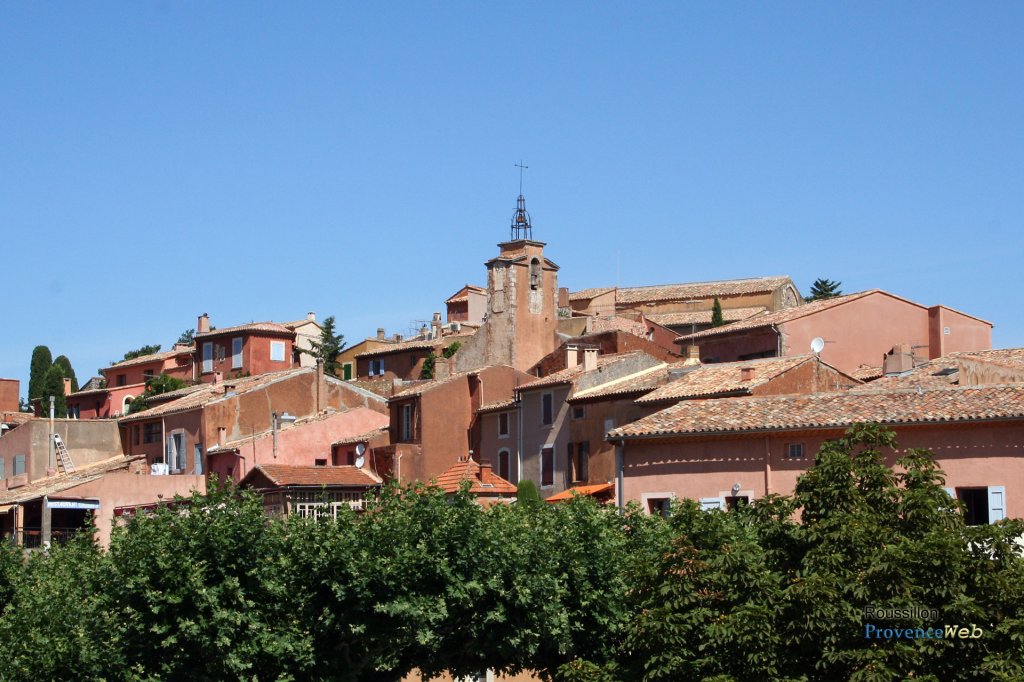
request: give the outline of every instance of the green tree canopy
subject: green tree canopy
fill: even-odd
[[[185,387],[186,383],[180,379],[169,375],[165,373],[147,379],[145,383],[145,389],[142,394],[132,401],[128,409],[129,414],[143,411],[149,407],[149,399],[157,395],[181,389]]]
[[[321,334],[318,340],[310,340],[311,349],[301,349],[299,350],[323,362],[324,366],[324,372],[333,376],[338,376],[339,365],[337,361],[337,355],[345,348],[344,336],[335,332],[335,316],[328,316],[321,325]]]
[[[161,344],[152,344],[150,345],[145,345],[137,349],[126,352],[121,361],[129,360],[159,352],[161,348]]]
[[[715,297],[713,301],[711,323],[711,327],[718,327],[724,325],[725,323],[721,304],[718,297]]]
[[[805,297],[805,302],[827,299],[842,296],[842,291],[838,288],[842,285],[840,281],[834,281],[823,278],[818,278],[812,285],[810,291],[810,295]]]
[[[47,346],[39,345],[34,348],[31,357],[30,374],[28,390],[28,397],[30,401],[41,396],[44,388],[46,375],[53,363],[51,352]]]
[[[176,343],[180,344],[184,344],[191,345],[194,343],[195,330],[193,327],[182,332],[179,336]]]
[[[54,415],[58,418],[62,418],[67,417],[67,408],[66,399],[64,391],[64,375],[61,366],[53,364],[46,374],[44,384],[40,398],[40,404],[43,416],[48,416],[49,412],[49,396],[55,397],[54,406]]]
[[[65,377],[71,379],[72,383],[71,389],[74,392],[79,390],[79,384],[73,368],[68,357],[64,355],[60,355],[54,360],[54,364],[60,366]]]

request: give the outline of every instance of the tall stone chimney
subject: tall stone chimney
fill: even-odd
[[[378,341],[384,341],[386,338],[385,328],[381,327],[377,329],[377,337],[376,337]]]
[[[571,368],[577,366],[579,362],[579,350],[576,345],[568,344],[566,346],[566,368]]]
[[[700,345],[692,344],[687,346],[687,356],[683,364],[687,366],[692,365],[700,365]]]
[[[207,313],[204,313],[198,317],[197,325],[196,329],[197,333],[205,333],[210,331],[210,319]]]
[[[598,347],[586,347],[584,350],[584,354],[583,363],[585,372],[589,372],[595,370],[597,367]]]
[[[431,329],[433,333],[434,338],[440,338],[442,334],[442,329],[441,312],[434,312],[431,323]]]
[[[883,363],[883,374],[888,375],[898,374],[912,370],[914,366],[912,349],[906,344],[897,344],[884,356]]]

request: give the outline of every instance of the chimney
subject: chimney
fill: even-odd
[[[558,290],[558,307],[563,308],[569,307],[569,292],[568,288],[564,287],[560,287]]]
[[[579,361],[579,348],[575,345],[566,345],[566,368],[572,368],[578,365]]]
[[[883,363],[883,375],[889,375],[898,374],[912,370],[914,365],[912,349],[904,344],[897,344],[884,356]]]
[[[223,380],[223,373],[219,371],[215,371],[213,375],[213,381],[212,383],[216,384],[222,382]]]
[[[377,340],[380,341],[384,341],[386,337],[385,330],[384,328],[378,328],[377,331]]]
[[[218,427],[217,432],[217,436],[218,446],[222,448],[226,445],[226,427]]]
[[[72,393],[72,382],[70,378],[64,378],[63,383],[64,395],[67,396]]]
[[[187,352],[191,348],[191,344],[179,343],[175,343],[173,347],[173,352]]]
[[[482,482],[486,482],[491,477],[492,473],[492,466],[489,460],[484,460],[479,463],[479,477]]]
[[[745,382],[752,381],[754,378],[757,370],[753,367],[747,366],[749,367],[740,367],[740,381]]]
[[[421,326],[420,331],[419,333],[421,337],[426,338],[429,333],[430,333],[430,329],[428,329],[427,324],[426,326],[425,324]]]
[[[450,359],[436,356],[435,361],[433,378],[436,380],[442,380],[450,377]]]
[[[585,373],[595,370],[597,366],[598,347],[588,347],[584,349],[584,360],[583,364]]]
[[[434,312],[433,317],[431,323],[431,327],[435,338],[440,338],[442,335],[442,329],[441,312]]]
[[[229,395],[233,393],[236,386],[233,382],[223,382],[223,395]]]
[[[700,365],[700,345],[692,344],[687,346],[687,357],[683,364],[687,366],[692,365]]]
[[[307,320],[310,321],[315,322],[316,320],[316,313],[313,311],[309,311],[307,314]]]
[[[393,336],[395,343],[399,343],[403,341],[404,337],[402,334],[396,333]]]
[[[204,313],[198,317],[197,328],[197,334],[205,333],[210,331],[210,319],[207,313]]]

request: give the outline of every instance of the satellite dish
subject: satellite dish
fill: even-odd
[[[361,454],[355,458],[354,463],[357,468],[362,468],[365,462],[365,457]]]
[[[361,456],[365,453],[366,447],[365,443],[358,443],[355,448],[356,455]]]
[[[811,342],[810,346],[812,351],[817,354],[821,352],[824,348],[826,343],[824,339],[820,337],[815,337]]]

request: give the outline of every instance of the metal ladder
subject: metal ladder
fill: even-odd
[[[71,473],[76,471],[75,466],[70,456],[66,446],[59,434],[54,434],[53,436],[57,461],[64,473]]]

